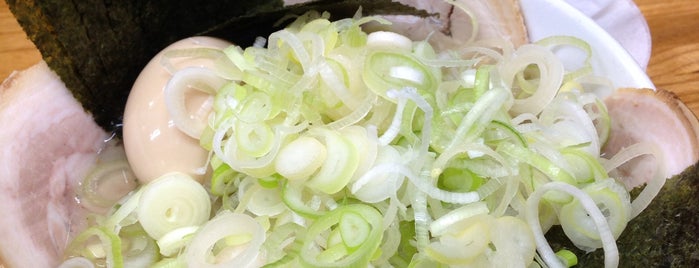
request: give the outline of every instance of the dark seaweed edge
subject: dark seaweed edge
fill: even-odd
[[[620,255],[619,267],[699,267],[699,212],[699,168],[699,162],[686,169],[680,174],[668,179],[658,195],[644,211],[630,222],[617,240],[617,244]],[[545,235],[555,251],[565,248],[572,251],[578,256],[579,262],[578,267],[603,267],[604,261],[603,249],[599,249],[589,253],[576,248],[567,238],[560,227],[554,227]]]

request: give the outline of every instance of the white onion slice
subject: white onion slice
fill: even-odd
[[[203,120],[198,118],[199,116],[188,111],[186,103],[186,94],[188,90],[194,89],[212,95],[228,81],[218,76],[215,72],[205,68],[193,67],[189,67],[176,72],[166,85],[164,91],[164,95],[166,106],[174,124],[184,133],[193,138],[199,139],[206,125],[205,115]],[[209,111],[205,103],[201,108],[206,115]]]
[[[185,251],[188,267],[211,268],[236,267],[249,267],[253,265],[260,254],[260,250],[265,238],[265,232],[261,225],[251,217],[245,214],[233,213],[229,211],[223,211],[211,220],[201,227],[200,231],[195,236]],[[211,254],[211,250],[218,241],[232,235],[251,235],[252,239],[247,244],[244,249],[233,258],[222,263],[214,264],[207,261]]]

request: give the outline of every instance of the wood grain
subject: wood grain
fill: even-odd
[[[41,59],[41,55],[35,46],[28,38],[11,13],[6,2],[3,0],[0,3],[0,80],[4,80],[13,70],[22,70],[35,64]]]
[[[699,30],[699,6],[695,0],[634,0],[646,18],[651,32],[652,40],[652,50],[647,72],[656,86],[673,92],[688,105],[695,115],[699,115]]]
[[[662,88],[673,92],[690,107],[695,114],[699,114],[699,18],[699,5],[696,4],[696,0],[634,0],[646,18],[652,35],[652,52],[647,72],[658,88]],[[38,62],[41,57],[35,46],[29,41],[9,10],[7,5],[4,1],[0,1],[0,79],[4,79],[14,70],[24,69]]]

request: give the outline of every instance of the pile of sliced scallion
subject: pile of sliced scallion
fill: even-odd
[[[659,187],[648,187],[633,203],[625,186],[608,175],[631,157],[655,152],[651,145],[639,144],[607,160],[600,155],[611,124],[600,95],[589,89],[605,87],[592,73],[589,61],[591,50],[583,41],[570,37],[554,37],[516,48],[504,41],[496,46],[469,44],[451,51],[435,51],[427,40],[415,41],[389,31],[364,32],[363,25],[389,23],[381,17],[357,17],[330,22],[329,15],[309,12],[254,47],[232,46],[222,50],[198,49],[191,51],[218,55],[216,69],[188,68],[175,71],[173,79],[188,83],[170,83],[165,100],[180,99],[184,86],[198,83],[215,98],[208,123],[189,122],[181,107],[169,103],[174,122],[185,133],[200,140],[200,145],[210,151],[211,178],[203,186],[182,173],[171,173],[137,189],[75,239],[66,251],[68,260],[62,265],[122,267],[273,267],[391,267],[501,267],[572,266],[577,259],[569,250],[551,249],[542,234],[553,225],[560,225],[573,243],[584,249],[604,248],[607,267],[618,265],[619,256],[614,242],[629,221],[645,207]],[[588,55],[574,71],[566,68],[552,51],[559,46],[574,46]]]

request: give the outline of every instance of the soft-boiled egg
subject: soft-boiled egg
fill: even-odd
[[[233,45],[223,40],[210,37],[191,37],[176,42],[161,51],[147,64],[139,75],[132,88],[126,104],[123,122],[123,140],[127,158],[135,175],[141,183],[146,183],[159,177],[164,174],[176,171],[188,174],[198,181],[203,181],[204,173],[207,169],[207,162],[208,152],[200,146],[198,140],[187,135],[176,126],[167,109],[164,94],[165,88],[172,75],[165,66],[162,61],[165,51],[180,49],[204,47],[221,49]],[[191,111],[191,117],[195,117],[199,120],[205,120],[208,113],[207,102],[211,100],[212,96],[195,90],[189,90],[186,103],[187,111]],[[213,67],[213,61],[205,59],[179,58],[171,57],[166,60],[176,69],[180,69],[188,67]]]

